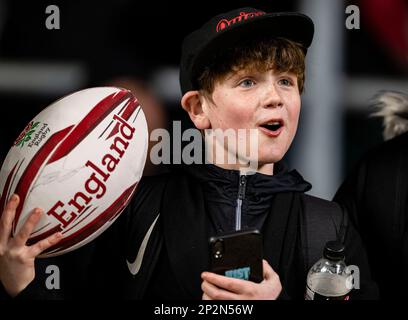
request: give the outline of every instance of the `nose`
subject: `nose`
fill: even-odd
[[[283,105],[283,100],[279,92],[273,83],[268,83],[266,86],[264,95],[264,99],[263,104],[265,108],[271,108],[282,107]]]

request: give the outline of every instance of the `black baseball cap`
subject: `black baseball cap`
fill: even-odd
[[[239,41],[246,40],[256,37],[269,37],[274,38],[278,37],[285,38],[300,43],[306,52],[312,41],[314,32],[314,25],[312,20],[307,16],[303,14],[294,12],[287,12],[267,13],[254,8],[246,7],[220,14],[214,17],[197,30],[189,34],[183,41],[180,68],[180,82],[182,94],[188,91],[198,89],[197,78],[210,57],[216,52],[221,49],[225,49],[232,46]]]

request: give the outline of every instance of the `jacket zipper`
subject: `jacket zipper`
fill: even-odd
[[[242,204],[245,197],[246,188],[247,180],[247,176],[245,175],[240,175],[239,180],[239,187],[238,194],[236,211],[235,228],[236,231],[241,230],[241,222],[242,208]]]

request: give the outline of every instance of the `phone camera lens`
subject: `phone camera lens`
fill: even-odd
[[[223,249],[223,242],[220,240],[218,240],[214,245],[214,257],[218,259],[219,258],[221,258],[224,250]]]

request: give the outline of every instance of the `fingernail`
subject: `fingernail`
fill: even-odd
[[[11,202],[12,201],[14,202],[18,200],[18,196],[16,194],[12,194],[11,198]]]
[[[62,238],[62,232],[58,232],[54,234],[54,236],[57,240]]]

